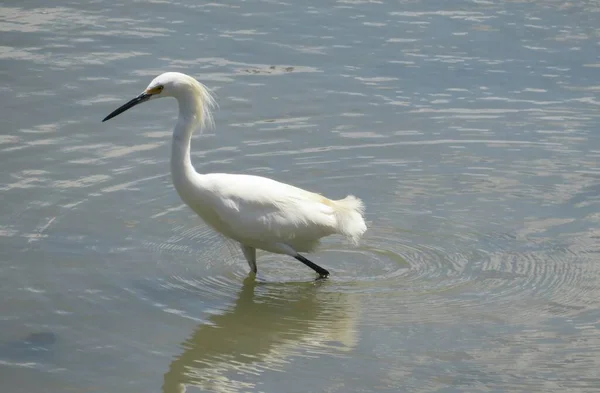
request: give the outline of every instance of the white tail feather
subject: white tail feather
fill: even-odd
[[[367,229],[363,216],[364,210],[364,204],[360,199],[352,195],[350,195],[343,199],[334,201],[333,207],[334,207],[337,224],[339,233],[345,236],[356,245],[359,241],[361,237]]]

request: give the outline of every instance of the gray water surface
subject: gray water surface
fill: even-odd
[[[90,2],[32,0],[0,4],[0,164],[0,300],[0,391],[5,392],[470,392],[591,392],[600,390],[600,98],[600,5],[594,1],[316,1],[288,2],[252,0],[207,3],[192,0],[128,2],[105,0]],[[189,73],[213,89],[221,106],[215,113],[217,128],[194,137],[192,159],[198,172],[235,172],[268,176],[337,198],[353,193],[365,201],[369,230],[358,248],[332,236],[311,259],[333,272],[329,281],[314,283],[314,273],[290,257],[260,253],[258,280],[246,280],[248,266],[236,246],[213,233],[181,203],[169,177],[170,134],[176,115],[175,100],[152,101],[103,124],[100,119],[144,89],[152,78],[166,70]]]

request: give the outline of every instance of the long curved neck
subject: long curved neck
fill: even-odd
[[[178,191],[181,192],[181,188],[185,186],[197,174],[191,162],[190,151],[191,137],[198,123],[196,118],[199,114],[197,112],[197,98],[192,94],[177,98],[179,105],[179,115],[177,123],[173,132],[171,162],[171,171],[173,183]]]

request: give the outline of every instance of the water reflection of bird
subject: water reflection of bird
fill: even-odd
[[[218,392],[234,392],[253,389],[252,377],[266,370],[278,369],[292,356],[304,350],[309,353],[345,350],[352,349],[356,343],[355,329],[358,315],[357,305],[352,295],[320,291],[319,287],[306,283],[273,285],[269,284],[262,286],[249,276],[245,281],[233,308],[223,314],[210,317],[210,324],[202,324],[182,345],[185,351],[173,361],[164,376],[163,393],[178,393],[186,391],[186,386],[195,386],[203,391]]]
[[[216,103],[207,89],[192,77],[181,73],[167,72],[156,77],[142,93],[107,116],[103,122],[139,104],[155,98],[172,97],[177,99],[179,106],[179,117],[173,132],[171,163],[171,171],[173,183],[182,200],[216,231],[240,243],[241,247],[252,273],[257,273],[256,249],[292,256],[314,270],[322,277],[328,276],[329,272],[304,257],[299,253],[313,251],[318,245],[321,238],[334,234],[342,234],[356,244],[367,228],[363,218],[363,204],[361,200],[351,195],[339,200],[331,200],[321,195],[270,179],[257,176],[219,173],[207,174],[198,174],[190,162],[190,142],[194,129],[212,124],[211,109]]]

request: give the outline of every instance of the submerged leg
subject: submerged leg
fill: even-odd
[[[244,255],[247,261],[252,273],[256,274],[257,272],[256,257],[256,249],[252,247],[251,247],[241,244],[241,247]]]
[[[298,254],[294,256],[294,257],[301,262],[316,271],[320,276],[320,278],[324,278],[328,277],[330,273],[327,270],[312,262],[306,258],[299,254]]]

